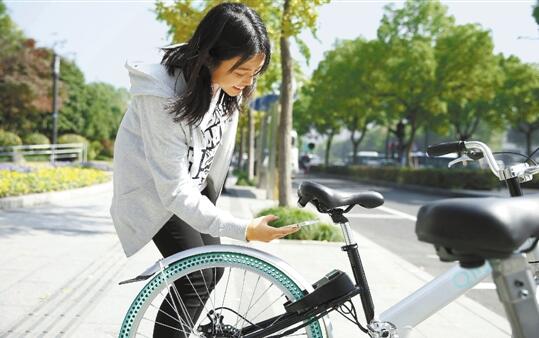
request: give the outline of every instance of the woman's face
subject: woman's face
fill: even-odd
[[[214,87],[214,93],[217,88],[215,85],[221,88],[230,96],[234,97],[238,95],[242,92],[244,87],[248,86],[253,84],[255,74],[257,73],[264,64],[265,58],[265,54],[258,54],[253,57],[242,64],[239,67],[232,71],[231,69],[236,62],[241,58],[240,56],[227,60],[222,61],[220,65],[212,72],[212,84]]]

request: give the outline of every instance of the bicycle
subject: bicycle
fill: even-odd
[[[459,153],[461,156],[447,164],[449,168],[457,164],[472,161],[478,161],[485,158],[491,171],[500,181],[505,183],[511,197],[518,197],[523,196],[521,184],[532,180],[534,175],[539,172],[539,166],[532,158],[533,154],[539,150],[537,149],[528,156],[522,154],[511,152],[499,152],[495,153],[484,143],[477,141],[456,141],[452,142],[446,142],[429,146],[426,153],[431,157],[437,157],[452,153]],[[522,250],[527,251],[528,262],[530,265],[536,284],[539,285],[539,246],[533,244],[537,239],[531,238],[523,244]],[[506,166],[502,163],[495,160],[494,154],[506,154],[517,155],[527,158],[525,162],[516,164],[511,166]],[[525,249],[530,246],[534,247],[530,251]],[[531,166],[527,161],[532,161]]]
[[[506,308],[513,332],[518,337],[533,337],[539,330],[539,311],[535,297],[535,289],[528,265],[518,249],[530,237],[539,235],[539,212],[535,206],[539,201],[538,197],[524,197],[520,200],[498,198],[496,207],[509,206],[521,212],[525,217],[512,223],[496,216],[492,209],[493,202],[490,198],[458,199],[431,203],[421,208],[416,227],[419,239],[434,244],[441,259],[460,263],[377,316],[364,269],[346,214],[356,205],[372,209],[383,204],[383,196],[376,192],[344,194],[313,182],[303,182],[298,189],[300,207],[312,203],[320,212],[329,214],[335,224],[340,225],[345,241],[341,249],[347,253],[353,273],[354,282],[346,273],[334,269],[311,286],[283,260],[262,251],[237,245],[218,245],[190,249],[160,260],[137,277],[121,282],[121,284],[151,279],[139,293],[128,310],[119,335],[123,337],[136,336],[143,327],[146,311],[153,307],[153,299],[164,300],[163,289],[174,293],[173,281],[198,273],[204,278],[203,270],[209,271],[209,275],[217,275],[219,267],[225,271],[213,292],[206,288],[207,304],[201,300],[206,316],[200,316],[197,321],[182,318],[179,311],[184,309],[180,295],[176,294],[178,303],[173,305],[177,312],[179,331],[201,337],[281,337],[300,334],[309,337],[332,337],[331,325],[326,315],[335,310],[356,324],[362,332],[372,337],[406,337],[415,326],[472,288],[492,272],[496,286]],[[496,226],[488,240],[477,248],[477,238],[483,234],[472,226],[478,219],[491,220]],[[451,215],[461,215],[458,231],[447,231],[447,222],[448,209]],[[359,295],[367,326],[360,324],[352,298]],[[241,271],[231,279],[238,281],[225,306],[233,268]],[[467,241],[462,241],[458,234],[470,228],[477,230],[470,233]],[[463,274],[467,275],[467,285],[455,284],[454,280]],[[150,330],[156,324],[150,311]],[[503,250],[495,249],[501,239],[504,244]],[[511,236],[511,231],[516,229],[517,236]],[[250,296],[243,297],[246,287]]]

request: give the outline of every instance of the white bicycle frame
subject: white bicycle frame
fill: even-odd
[[[485,262],[481,267],[475,268],[463,268],[458,265],[454,266],[444,273],[438,276],[410,295],[400,301],[383,312],[370,323],[369,327],[375,331],[386,330],[392,334],[390,337],[408,338],[414,327],[452,302],[472,288],[488,276],[492,275],[492,269],[489,263]],[[344,234],[346,244],[354,244],[353,234],[348,223],[340,224]],[[534,283],[534,295],[537,297],[537,287]],[[370,332],[372,337],[378,337],[371,332]],[[538,297],[535,302],[539,302]]]
[[[392,324],[396,327],[399,338],[404,338],[408,337],[414,327],[458,298],[476,285],[492,273],[492,270],[488,262],[481,267],[472,269],[464,269],[457,265],[437,277],[410,295],[380,314],[375,320],[382,322],[388,322]]]

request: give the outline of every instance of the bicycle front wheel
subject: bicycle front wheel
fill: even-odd
[[[119,337],[141,337],[163,336],[188,337],[240,337],[251,330],[254,324],[263,322],[275,324],[286,314],[283,304],[290,300],[294,301],[303,297],[304,285],[300,285],[281,268],[257,255],[253,255],[253,250],[235,246],[219,245],[197,250],[198,253],[186,256],[162,268],[143,288],[132,303],[124,319]],[[332,336],[324,324],[324,320],[311,320],[308,325],[294,332],[288,333],[284,336],[300,336],[312,338],[322,338]],[[286,328],[272,334],[276,335],[285,333],[291,328]]]

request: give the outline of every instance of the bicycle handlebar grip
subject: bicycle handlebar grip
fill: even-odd
[[[454,141],[452,142],[447,142],[429,146],[427,149],[427,154],[431,157],[433,157],[445,155],[451,153],[462,152],[466,150],[464,143],[464,141]]]

